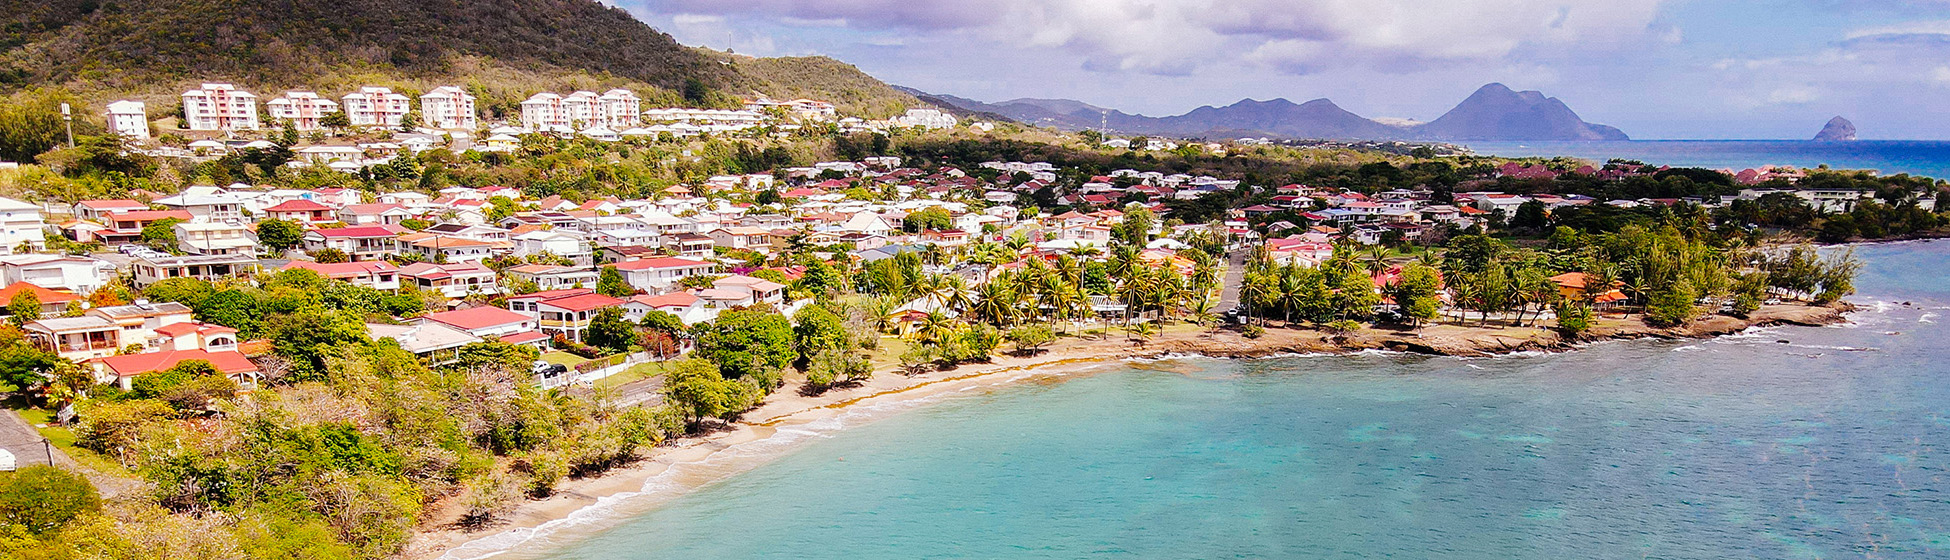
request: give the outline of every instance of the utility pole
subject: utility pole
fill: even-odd
[[[60,107],[66,131],[67,142],[69,148],[74,148],[75,144],[72,127],[72,118],[70,105],[66,103],[62,103]]]

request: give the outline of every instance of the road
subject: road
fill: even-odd
[[[1219,314],[1238,307],[1240,287],[1242,283],[1246,260],[1251,252],[1248,248],[1240,247],[1231,250],[1227,256],[1227,267],[1225,276],[1222,282],[1222,291],[1220,300],[1215,309]]]
[[[0,447],[14,454],[17,467],[24,467],[30,465],[48,464],[50,452],[57,465],[73,467],[74,462],[58,450],[52,450],[44,445],[42,435],[16,412],[10,410],[0,413]]]

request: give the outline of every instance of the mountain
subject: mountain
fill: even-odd
[[[1386,140],[1623,140],[1629,138],[1616,128],[1585,122],[1562,102],[1534,91],[1516,92],[1495,83],[1484,86],[1438,120],[1422,123],[1405,119],[1369,119],[1345,110],[1326,98],[1295,104],[1283,98],[1266,101],[1245,100],[1223,107],[1202,107],[1178,116],[1152,117],[1101,108],[1078,101],[1051,99],[1019,99],[991,104],[950,96],[934,97],[970,111],[994,112],[1027,123],[1071,130],[1102,127],[1118,133],[1200,137],[1265,137]]]
[[[115,96],[166,98],[200,81],[227,81],[274,95],[286,88],[341,92],[367,84],[413,90],[451,82],[474,85],[488,107],[515,102],[536,91],[634,86],[650,102],[679,102],[686,96],[725,105],[741,95],[840,97],[850,90],[858,107],[881,109],[914,100],[848,66],[826,59],[755,59],[684,46],[619,9],[591,0],[497,0],[489,3],[446,0],[45,0],[11,2],[0,14],[0,94],[39,86],[61,88],[90,97]],[[787,82],[781,76],[822,78]]]
[[[1852,141],[1857,139],[1857,129],[1850,121],[1840,116],[1836,116],[1825,124],[1824,128],[1811,140],[1816,141]]]
[[[1572,140],[1576,141],[1629,140],[1627,136],[1616,128],[1584,122],[1580,117],[1561,101],[1536,91],[1516,92],[1498,82],[1483,86],[1457,106],[1434,121],[1411,129],[1416,137],[1437,140]]]

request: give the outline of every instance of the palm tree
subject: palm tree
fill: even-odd
[[[923,319],[916,333],[918,340],[925,344],[939,344],[953,334],[955,328],[954,321],[944,314],[937,312],[930,312]]]

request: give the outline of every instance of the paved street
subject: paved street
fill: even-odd
[[[18,414],[9,410],[0,415],[0,446],[13,454],[18,467],[48,463],[49,451],[42,443],[42,436]],[[73,465],[73,461],[57,450],[53,450],[53,457],[60,465]]]

